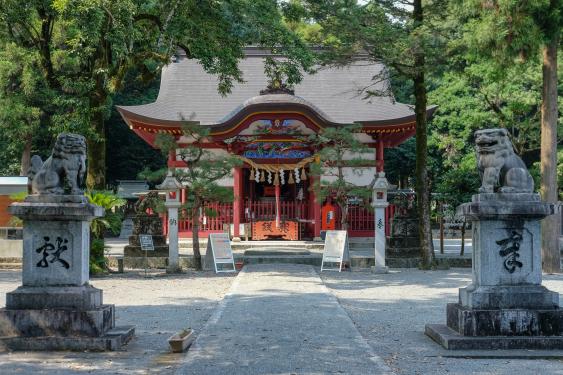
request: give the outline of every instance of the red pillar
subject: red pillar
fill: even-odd
[[[383,172],[384,170],[384,145],[382,140],[378,140],[377,142],[376,151],[376,171],[379,172]]]
[[[233,191],[234,195],[233,206],[233,223],[234,227],[233,232],[233,241],[240,241],[240,229],[241,217],[243,194],[243,171],[242,167],[235,167],[234,170],[234,178]]]
[[[320,238],[321,224],[321,202],[317,202],[316,196],[313,189],[314,184],[318,181],[319,177],[315,176],[310,176],[311,181],[309,198],[310,200],[310,206],[312,210],[312,217],[314,221],[313,228],[313,234],[315,238]]]
[[[276,211],[276,215],[275,222],[276,228],[280,228],[281,218],[281,187],[279,184],[275,186],[275,197]]]

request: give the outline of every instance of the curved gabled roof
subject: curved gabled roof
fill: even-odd
[[[217,90],[217,77],[206,73],[198,62],[181,55],[163,69],[159,94],[156,102],[143,105],[117,107],[125,112],[159,121],[171,121],[188,120],[198,122],[202,125],[218,125],[226,122],[247,107],[264,104],[271,105],[288,105],[295,104],[308,107],[328,123],[339,124],[347,124],[355,122],[375,122],[414,117],[414,111],[411,106],[395,102],[392,98],[375,96],[364,100],[361,90],[368,86],[373,90],[384,90],[388,82],[373,83],[372,78],[384,69],[383,65],[365,61],[358,61],[348,66],[324,68],[311,75],[305,75],[303,81],[294,88],[296,95],[282,94],[259,95],[260,91],[266,88],[268,81],[264,73],[264,51],[253,48],[246,48],[246,58],[240,61],[239,67],[243,74],[244,83],[235,83],[231,93],[222,97]]]

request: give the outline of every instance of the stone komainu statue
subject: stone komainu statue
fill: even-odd
[[[483,193],[491,193],[495,191],[497,186],[499,192],[508,193],[529,193],[533,192],[534,186],[533,180],[524,163],[520,157],[515,154],[506,129],[498,128],[496,129],[489,129],[479,130],[475,132],[475,138],[478,168],[481,178],[481,186],[479,191]]]
[[[82,188],[86,169],[86,140],[82,135],[65,133],[61,133],[57,138],[51,155],[44,163],[38,155],[34,155],[31,160],[31,166],[28,175],[31,180],[32,193],[42,195],[60,195],[65,194],[65,187],[69,187],[69,194],[78,195],[84,194]]]

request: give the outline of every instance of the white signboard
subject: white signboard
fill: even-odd
[[[228,233],[209,233],[206,254],[204,260],[204,269],[209,270],[214,268],[216,273],[223,272],[234,272],[236,271],[234,263],[234,259],[230,243],[230,239]]]
[[[347,231],[339,230],[330,230],[326,232],[325,243],[321,268],[321,272],[324,270],[328,270],[341,272],[345,262],[350,261],[349,252],[349,248],[348,244]],[[337,264],[338,267],[326,267],[324,263],[331,264]]]
[[[139,239],[141,247],[142,250],[147,251],[154,251],[154,247],[152,235],[142,234],[140,236],[139,234]]]

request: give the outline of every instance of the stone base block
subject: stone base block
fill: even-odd
[[[145,257],[145,251],[139,246],[128,245],[124,247],[124,257]],[[146,257],[168,257],[169,253],[169,249],[168,245],[163,246],[159,246],[155,245],[154,247],[154,251],[146,251]]]
[[[84,336],[97,337],[104,335],[107,331],[115,326],[114,305],[103,305],[96,309],[83,311],[79,310],[63,309],[51,309],[35,310],[31,309],[21,310],[0,309],[0,336],[38,337],[45,336],[57,336],[62,337],[69,336],[86,337]]]
[[[421,253],[421,248],[416,244],[413,246],[409,246],[391,245],[386,248],[386,257],[403,258],[410,258],[419,257]]]
[[[422,258],[418,257],[386,257],[386,265],[391,268],[418,268],[422,260]]]
[[[116,327],[108,331],[102,337],[78,337],[72,336],[68,337],[52,336],[28,337],[0,337],[0,350],[29,351],[50,351],[59,350],[82,351],[86,350],[93,351],[113,351],[118,350],[132,339],[135,333],[135,326],[125,326],[121,327]]]
[[[542,309],[552,309],[559,307],[559,294],[551,291],[540,285],[524,285],[502,286],[480,286],[476,288],[473,284],[467,287],[459,289],[459,300],[461,305],[476,309],[508,309],[519,308]]]
[[[563,309],[556,308],[546,310],[524,309],[501,309],[489,310],[473,309],[457,304],[447,304],[447,326],[453,330],[464,336],[563,336]]]
[[[377,266],[377,265],[371,267],[371,272],[375,274],[385,274],[389,272],[389,268],[385,266]]]
[[[53,287],[33,287],[21,286],[6,295],[6,309],[11,310],[31,309],[35,310],[48,309],[64,309],[91,310],[99,308],[103,302],[103,295],[102,290],[95,288],[90,285],[83,286]]]
[[[563,336],[481,336],[477,337],[471,336],[464,336],[453,330],[445,325],[435,324],[427,324],[425,327],[425,334],[446,349],[453,350],[491,350],[502,349],[502,350],[513,349],[559,350],[563,348]]]

